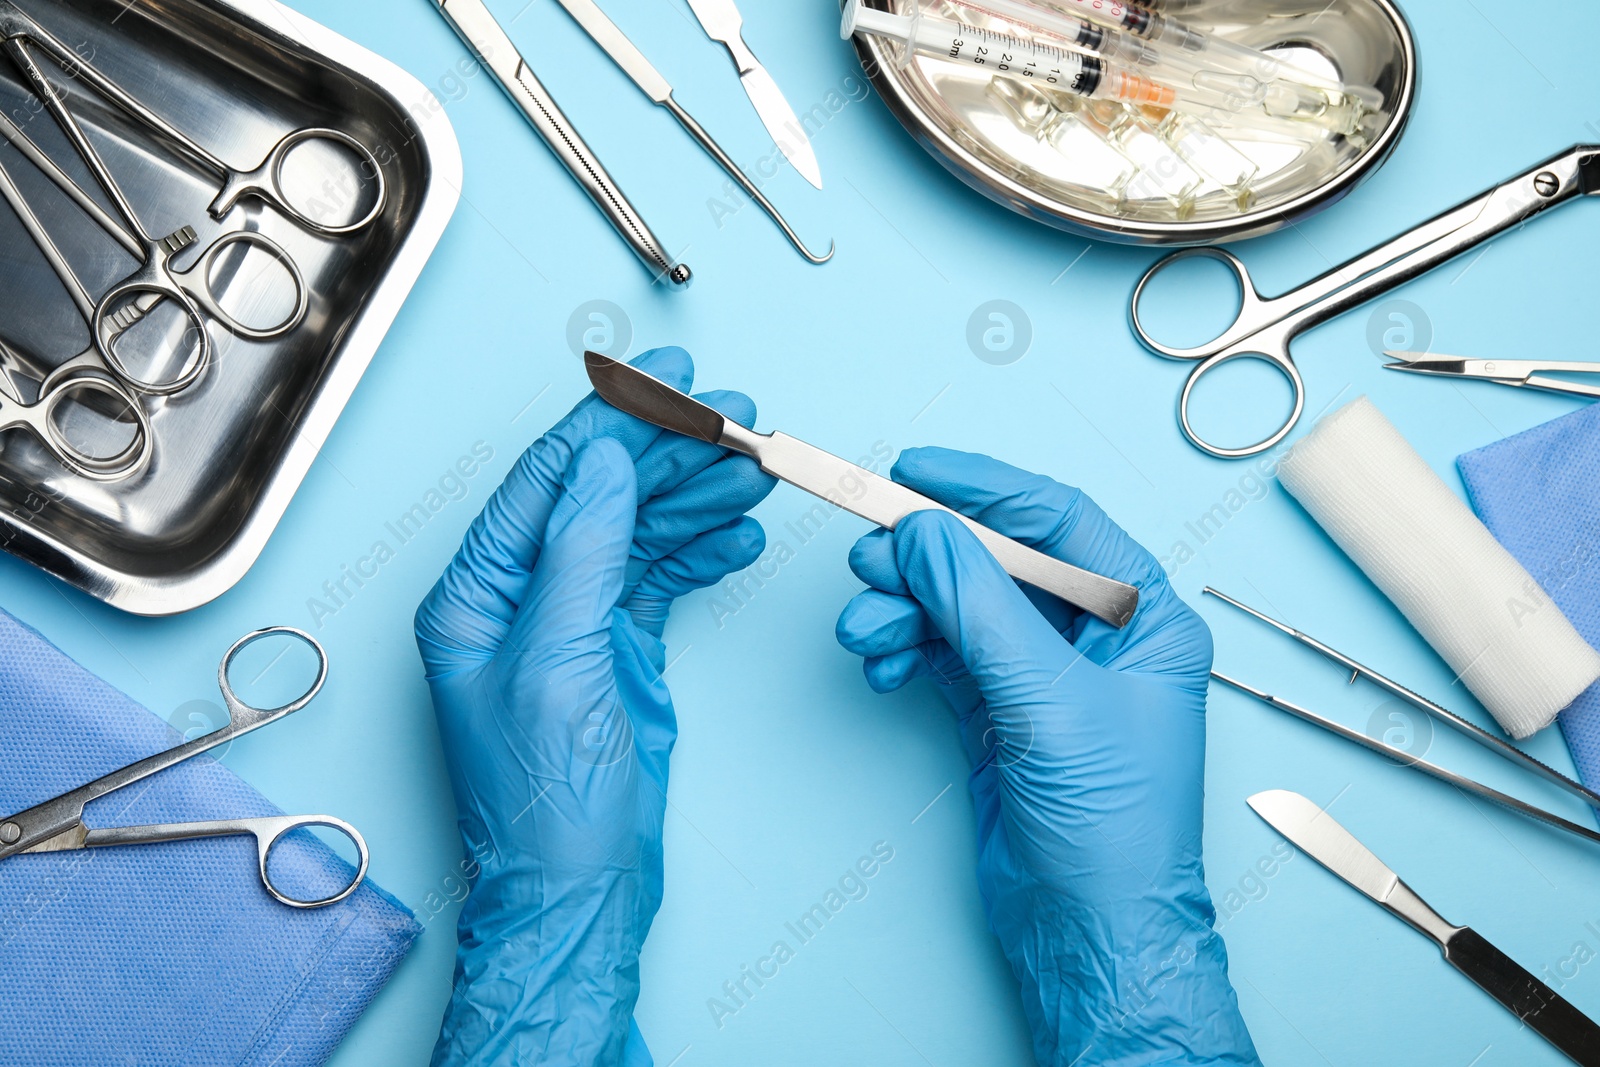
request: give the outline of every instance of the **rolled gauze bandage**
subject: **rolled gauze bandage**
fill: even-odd
[[[1280,482],[1403,613],[1513,738],[1526,738],[1544,727],[1600,677],[1600,658],[1522,566],[1499,543],[1368,399],[1363,397],[1321,420],[1279,465]]]

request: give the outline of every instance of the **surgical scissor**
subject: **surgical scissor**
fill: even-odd
[[[1572,148],[1283,295],[1267,298],[1258,293],[1244,264],[1229,251],[1213,247],[1186,248],[1155,263],[1137,284],[1131,304],[1131,319],[1136,336],[1151,351],[1167,358],[1199,362],[1184,385],[1178,406],[1180,426],[1187,439],[1199,449],[1219,458],[1236,458],[1259,454],[1278,444],[1291,432],[1305,409],[1305,385],[1289,350],[1295,336],[1420,275],[1550,208],[1581,196],[1600,193],[1600,146],[1590,145]],[[1258,444],[1235,448],[1219,447],[1201,438],[1192,426],[1189,407],[1195,386],[1213,369],[1238,359],[1256,359],[1276,367],[1291,384],[1294,406],[1282,427]],[[1232,324],[1210,343],[1189,348],[1170,347],[1154,339],[1140,321],[1141,300],[1149,281],[1170,265],[1198,255],[1220,260],[1234,271],[1240,290],[1240,309]]]
[[[141,405],[116,380],[92,370],[82,370],[56,379],[48,388],[42,385],[34,403],[24,402],[16,386],[17,376],[30,376],[28,362],[0,339],[0,433],[15,429],[28,429],[64,465],[78,475],[97,481],[119,480],[144,471],[153,453],[153,435],[149,420]],[[63,427],[62,414],[73,404],[114,412],[113,417],[130,424],[132,435],[126,446],[109,456],[99,456],[79,447]]]
[[[124,221],[117,221],[8,118],[0,115],[0,134],[141,266],[96,300],[76,273],[6,167],[0,161],[0,197],[8,203],[90,327],[91,344],[83,353],[57,366],[45,382],[46,389],[83,369],[106,372],[136,392],[158,395],[174,394],[192,385],[210,362],[212,343],[203,315],[222,323],[229,333],[251,339],[279,337],[300,323],[310,302],[301,271],[285,250],[258,231],[238,231],[221,236],[186,270],[175,269],[172,261],[197,241],[191,225],[158,239],[146,231],[97,152],[64,106],[52,107]],[[295,287],[294,309],[279,323],[265,328],[250,327],[227,312],[210,292],[211,280],[218,258],[232,248],[257,247],[282,265]],[[175,375],[151,381],[129,369],[117,352],[116,339],[161,302],[174,301],[188,324],[182,339],[194,347]]]
[[[55,87],[42,75],[28,47],[38,47],[75,80],[85,84],[219,180],[221,188],[208,209],[213,218],[220,219],[244,197],[262,200],[309,230],[326,235],[343,235],[362,229],[374,221],[386,207],[386,184],[377,158],[364,144],[342,131],[324,128],[304,128],[290,132],[278,141],[258,167],[240,172],[166,121],[96,69],[9,0],[0,0],[0,34],[5,48],[72,139],[77,149],[103,183],[108,177],[78,125],[71,118]],[[359,158],[362,177],[373,183],[372,204],[363,215],[347,223],[330,224],[295,205],[282,186],[282,169],[288,157],[298,146],[320,139],[343,147]],[[113,193],[125,215],[127,205]]]
[[[365,878],[369,863],[368,847],[359,832],[347,822],[325,815],[264,817],[146,826],[88,828],[83,821],[85,804],[304,708],[320,691],[328,673],[325,652],[312,636],[293,628],[279,626],[255,631],[238,640],[225,654],[218,669],[218,683],[231,720],[227,726],[131,764],[80,787],[10,817],[0,817],[0,861],[18,854],[76,850],[85,848],[156,843],[219,836],[250,835],[256,840],[260,879],[267,892],[280,903],[297,908],[317,908],[340,902],[355,892]],[[305,900],[284,892],[273,882],[269,857],[274,847],[294,830],[324,827],[343,833],[354,845],[359,859],[350,882],[334,895]],[[315,653],[318,663],[317,676],[303,696],[276,709],[259,709],[243,702],[236,694],[228,675],[236,657],[245,647],[272,636],[285,636],[303,643]]]

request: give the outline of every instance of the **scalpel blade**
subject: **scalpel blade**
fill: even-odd
[[[688,0],[690,7],[708,36],[726,47],[734,62],[747,95],[775,144],[801,175],[817,189],[823,188],[820,168],[806,132],[771,75],[742,38],[742,17],[734,0]]]
[[[1469,927],[1456,927],[1446,921],[1345,828],[1306,797],[1286,790],[1271,790],[1248,797],[1248,804],[1270,825],[1318,863],[1434,941],[1442,950],[1445,960],[1575,1062],[1586,1067],[1600,1067],[1600,1027]]]

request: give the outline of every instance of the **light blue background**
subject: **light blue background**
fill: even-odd
[[[270,622],[311,626],[333,656],[329,687],[313,709],[234,747],[226,762],[286,810],[334,812],[360,826],[373,847],[373,876],[427,921],[419,945],[334,1059],[339,1065],[426,1063],[452,974],[454,904],[438,913],[460,853],[431,710],[411,636],[411,614],[493,487],[521,450],[587,390],[565,337],[573,310],[598,298],[625,308],[638,350],[675,342],[695,352],[702,386],[744,389],[760,402],[762,428],[783,428],[849,457],[928,442],[979,450],[1084,486],[1158,555],[1182,540],[1201,551],[1175,578],[1191,602],[1207,582],[1264,606],[1486,723],[1487,717],[1390,605],[1275,485],[1202,546],[1186,527],[1247,478],[1248,468],[1206,458],[1179,439],[1172,408],[1185,368],[1145,355],[1125,328],[1125,300],[1153,252],[1083,242],[1025,221],[972,194],[913,144],[874,96],[848,103],[815,139],[828,187],[818,194],[787,170],[768,190],[808,239],[840,244],[832,265],[805,266],[754,208],[717,225],[708,206],[724,179],[664,114],[651,108],[548,0],[492,3],[555,94],[666,242],[686,248],[698,284],[682,297],[658,290],[486,75],[449,82],[464,47],[424,0],[297,0],[295,7],[404,66],[445,98],[466,159],[466,186],[451,228],[259,565],[215,605],[167,621],[125,617],[8,558],[0,561],[0,603],[161,715],[209,698],[217,655],[241,632]],[[877,698],[831,635],[838,610],[856,588],[844,555],[865,524],[843,515],[803,548],[783,527],[811,502],[781,487],[758,514],[796,556],[720,628],[707,592],[680,603],[668,632],[681,728],[667,827],[667,900],[648,943],[639,1019],[660,1064],[1027,1064],[1032,1060],[1011,977],[984,928],[974,882],[965,761],[948,714],[930,690]],[[1589,1013],[1600,1016],[1600,963],[1558,971],[1579,943],[1600,954],[1594,849],[1493,809],[1226,692],[1212,700],[1206,869],[1219,900],[1279,841],[1243,804],[1257,789],[1291,787],[1325,804],[1450,919],[1471,924]],[[1409,0],[1424,67],[1414,122],[1392,161],[1337,209],[1240,250],[1267,293],[1299,282],[1576,141],[1600,141],[1599,15],[1590,4],[1562,4],[1559,25],[1481,4]],[[1443,964],[1429,944],[1299,856],[1279,869],[1223,927],[1244,1012],[1268,1064],[1552,1064],[1565,1061]],[[1434,350],[1492,356],[1591,357],[1600,208],[1573,205],[1404,290],[1432,323]],[[1570,410],[1566,399],[1382,373],[1367,342],[1370,308],[1310,333],[1296,347],[1316,410],[1367,392],[1453,486],[1455,455]],[[706,40],[680,0],[608,0],[607,9],[677,85],[679,99],[744,161],[769,148],[721,50]],[[860,82],[831,3],[745,3],[748,38],[799,111]],[[1213,601],[1200,606],[1218,633],[1218,665],[1365,727],[1380,698]],[[706,1003],[879,840],[896,858],[739,1013],[717,1029]],[[345,606],[315,627],[307,604],[480,440],[495,449],[487,470]],[[1009,367],[980,362],[965,340],[969,315],[995,297],[1020,304],[1033,325],[1031,350]],[[1581,817],[1572,806],[1441,736],[1432,755]],[[1553,730],[1531,746],[1546,761],[1571,767]],[[1183,310],[1205,315],[1198,287]]]

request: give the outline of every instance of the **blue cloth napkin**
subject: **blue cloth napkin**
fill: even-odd
[[[7,1067],[160,1067],[234,1065],[300,1067],[322,1063],[399,963],[421,929],[410,911],[369,882],[345,903],[307,912],[278,905],[260,887],[254,839],[241,837],[12,857],[0,862],[0,1065]],[[72,661],[36,632],[0,610],[0,815],[17,812],[182,740],[170,726]],[[219,763],[203,755],[90,804],[84,822],[93,827],[274,815],[279,811]],[[274,850],[274,876],[280,885],[349,883],[343,861],[309,834],[297,834]]]
[[[1600,403],[1457,458],[1474,510],[1497,539],[1523,564],[1588,643],[1600,649]],[[1600,788],[1600,686],[1597,682],[1558,717],[1581,780],[1592,788]],[[1536,595],[1518,610],[1538,610]]]

